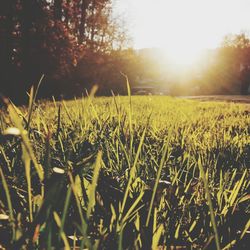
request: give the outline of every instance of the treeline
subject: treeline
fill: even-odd
[[[214,51],[210,57],[210,61],[204,69],[200,78],[197,82],[201,93],[216,94],[249,94],[250,82],[250,41],[249,36],[245,33],[238,34],[232,34],[228,35],[224,38],[220,47]]]
[[[37,84],[42,75],[45,75],[39,93],[39,98],[55,97],[71,98],[75,96],[80,96],[90,90],[95,83],[99,86],[97,94],[110,96],[111,92],[122,94],[126,94],[126,86],[124,77],[121,72],[126,74],[130,81],[131,87],[142,85],[154,85],[157,93],[162,91],[166,94],[179,95],[208,94],[232,94],[247,93],[249,86],[247,78],[250,78],[249,68],[245,70],[245,79],[242,79],[243,66],[250,65],[250,40],[246,34],[231,35],[226,37],[218,49],[208,52],[198,64],[195,70],[183,72],[179,71],[174,72],[170,60],[162,58],[162,52],[158,50],[145,50],[137,51],[129,49],[130,39],[122,18],[114,15],[113,8],[113,0],[0,0],[0,93],[11,98],[16,102],[27,102],[27,93],[31,86]]]
[[[115,51],[119,51],[127,46],[128,42],[128,37],[126,33],[126,29],[122,26],[122,20],[118,17],[113,17],[112,0],[0,0],[0,92],[12,98],[22,100],[26,95],[25,91],[38,82],[40,77],[44,74],[45,76],[40,92],[40,96],[44,97],[53,95],[58,96],[62,95],[69,96],[77,92],[77,88],[81,88],[81,92],[90,85],[99,80],[100,70],[98,66],[110,61],[110,55]]]
[[[250,94],[250,38],[246,33],[228,35],[223,38],[221,44],[215,49],[204,50],[199,60],[193,65],[181,67],[175,67],[171,61],[167,57],[163,59],[164,52],[154,49],[143,50],[137,60],[137,69],[138,75],[142,82],[144,82],[145,78],[151,87],[155,82],[158,88],[154,89],[150,89],[145,91],[160,93],[160,92],[172,95],[214,95],[223,94],[225,95]]]

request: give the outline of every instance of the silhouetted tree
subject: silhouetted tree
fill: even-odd
[[[238,75],[237,74],[239,81],[240,79],[240,90],[241,94],[247,94],[248,88],[250,84],[250,68],[249,70],[250,62],[250,40],[246,33],[241,33],[239,34],[226,36],[224,40],[222,45],[221,52],[225,58],[232,67],[228,70],[228,74],[231,74],[236,71]]]
[[[113,49],[121,48],[121,44],[124,44],[124,38],[120,39],[123,29],[117,28],[118,22],[113,18],[112,11],[112,4],[111,0],[56,0],[52,1],[46,0],[1,0],[0,5],[0,64],[1,68],[0,77],[0,91],[9,96],[15,96],[16,88],[23,89],[24,92],[29,89],[30,85],[37,81],[43,73],[46,75],[47,85],[43,92],[51,92],[47,94],[53,94],[53,89],[63,93],[74,86],[70,82],[70,75],[74,74],[74,68],[80,60],[86,60],[85,56],[91,54],[94,62],[98,62],[102,54],[110,54]]]

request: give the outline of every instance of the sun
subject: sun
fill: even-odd
[[[192,66],[198,63],[199,59],[200,59],[202,54],[202,50],[194,46],[184,47],[175,46],[173,45],[174,46],[170,46],[162,47],[161,50],[163,51],[163,55],[165,59],[166,60],[170,63],[177,67],[188,66]]]
[[[166,57],[176,65],[191,65],[195,63],[199,57],[202,49],[209,43],[217,41],[211,41],[211,37],[205,36],[202,31],[209,25],[202,18],[202,13],[197,11],[197,7],[201,6],[198,0],[183,1],[177,0],[173,1],[167,0],[157,0],[153,3],[151,0],[143,1],[139,0],[134,2],[135,3],[131,6],[136,14],[134,17],[134,25],[133,29],[135,36],[135,42],[137,47],[156,47],[161,48],[164,52],[164,57]]]
[[[165,51],[163,56],[168,56],[175,65],[191,65],[197,62],[202,52],[207,49],[213,49],[219,46],[224,36],[229,33],[236,33],[249,26],[249,16],[247,13],[247,5],[245,0],[234,0],[230,1],[226,0],[173,0],[116,0],[121,2],[120,9],[124,9],[124,6],[127,6],[126,12],[130,30],[134,41],[134,49],[149,48],[161,48]]]

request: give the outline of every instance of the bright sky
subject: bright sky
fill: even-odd
[[[123,12],[128,20],[129,29],[133,38],[135,48],[156,47],[161,47],[171,51],[175,51],[181,48],[182,52],[194,54],[205,48],[213,48],[219,45],[224,35],[231,33],[237,33],[250,30],[250,0],[117,0],[117,12]]]

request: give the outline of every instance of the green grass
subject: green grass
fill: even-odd
[[[246,105],[220,102],[202,102],[159,96],[141,96],[94,98],[92,92],[88,98],[59,102],[35,102],[36,91],[31,89],[29,107],[17,107],[5,100],[6,108],[1,109],[0,133],[0,246],[10,249],[58,249],[62,248],[101,249],[170,249],[175,246],[184,249],[246,249],[249,238],[249,204],[250,128],[250,114]]]

